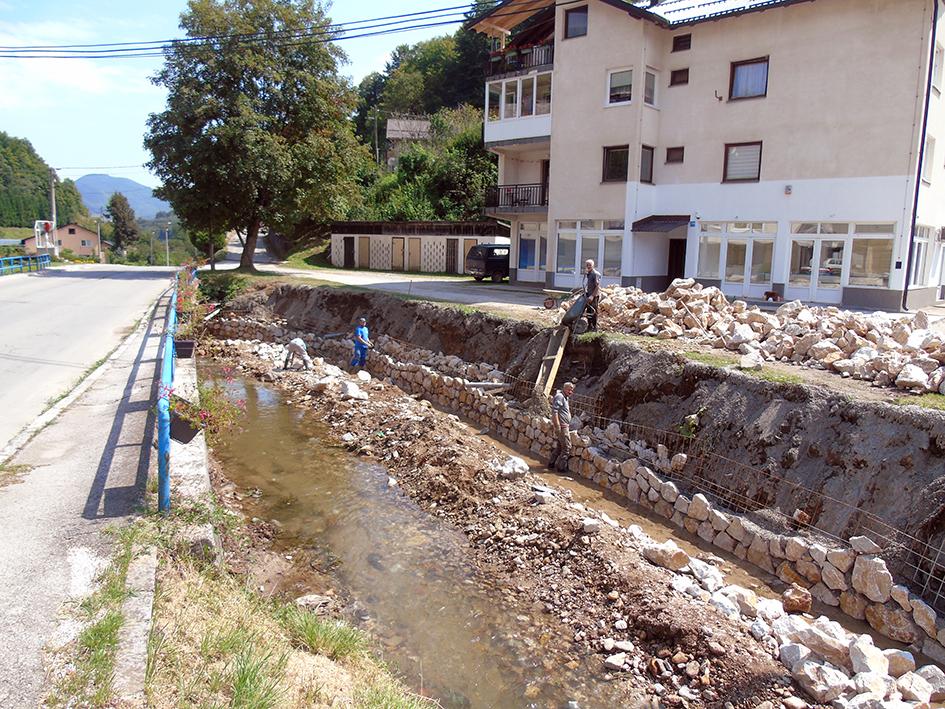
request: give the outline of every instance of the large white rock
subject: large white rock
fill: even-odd
[[[341,381],[341,398],[344,400],[354,399],[355,400],[367,400],[368,396],[366,392],[362,391],[354,381]]]
[[[907,364],[901,370],[895,380],[895,385],[901,389],[920,389],[925,387],[928,382],[928,374],[919,367],[913,364]]]
[[[850,544],[854,551],[861,554],[877,554],[882,551],[880,547],[868,537],[864,536],[855,536],[850,538]]]
[[[799,685],[818,702],[827,703],[839,697],[847,691],[851,685],[850,679],[842,671],[828,663],[820,663],[810,660],[805,660],[792,668],[792,676]]]
[[[852,668],[855,673],[872,673],[882,675],[888,674],[889,668],[889,662],[882,650],[873,645],[872,638],[868,635],[859,635],[850,644],[849,649]]]
[[[694,495],[689,505],[688,516],[699,521],[704,521],[708,519],[710,507],[708,500],[703,494],[699,493]]]
[[[497,471],[500,477],[506,479],[514,479],[524,477],[529,471],[529,467],[527,462],[521,458],[516,456],[509,456],[499,467]]]
[[[916,672],[910,672],[898,678],[897,683],[897,689],[902,695],[903,699],[921,702],[929,702],[933,689],[930,683]]]
[[[687,566],[690,562],[690,558],[687,553],[680,548],[673,540],[668,540],[661,544],[651,544],[644,547],[642,554],[648,561],[662,567],[677,571]]]
[[[795,665],[811,658],[812,654],[809,648],[799,643],[784,643],[779,650],[779,656],[782,663],[791,671]]]
[[[877,603],[884,603],[889,600],[893,579],[887,568],[884,560],[880,557],[868,555],[862,555],[857,558],[853,568],[852,583],[854,588],[871,600]]]
[[[694,558],[691,558],[689,562],[689,569],[693,575],[705,589],[712,593],[720,589],[724,586],[724,578],[720,570],[715,566]]]
[[[945,674],[939,666],[931,665],[926,665],[916,671],[915,674],[919,675],[929,683],[932,688],[930,697],[930,701],[935,702],[940,702],[945,701]]]

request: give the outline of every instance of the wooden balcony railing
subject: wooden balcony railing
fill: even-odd
[[[544,66],[553,66],[554,44],[547,44],[523,48],[512,48],[492,54],[486,69],[486,78],[522,71]]]

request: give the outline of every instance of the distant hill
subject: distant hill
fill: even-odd
[[[120,192],[127,198],[138,219],[154,219],[158,212],[170,210],[170,205],[166,202],[155,197],[151,188],[127,178],[115,177],[104,174],[88,174],[76,180],[76,185],[85,205],[92,214],[101,215],[113,193]]]
[[[19,227],[32,229],[33,221],[49,219],[49,166],[37,153],[29,141],[11,136],[0,130],[0,227]],[[58,221],[61,225],[88,216],[73,180],[57,181],[56,198]]]

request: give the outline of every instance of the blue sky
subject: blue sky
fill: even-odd
[[[81,168],[59,170],[60,177],[76,178],[93,171],[127,177],[152,186],[158,183],[143,167],[89,170],[85,167],[140,166],[148,157],[141,144],[148,114],[163,109],[165,94],[147,80],[160,67],[160,59],[134,58],[118,60],[0,59],[0,130],[30,140],[40,155],[56,168]],[[154,0],[147,2],[117,0],[0,0],[0,46],[49,45],[158,40],[181,36],[177,19],[187,0]],[[351,62],[342,71],[357,81],[370,72],[382,70],[392,50],[400,44],[410,43],[455,30],[455,25],[342,41]],[[463,3],[439,0],[337,0],[329,12],[335,22],[346,22],[459,5]]]

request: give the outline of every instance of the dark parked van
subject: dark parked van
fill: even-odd
[[[476,281],[481,281],[485,278],[491,278],[493,282],[500,282],[509,276],[509,262],[510,246],[506,244],[480,244],[470,248],[465,261],[466,271],[472,275]]]

